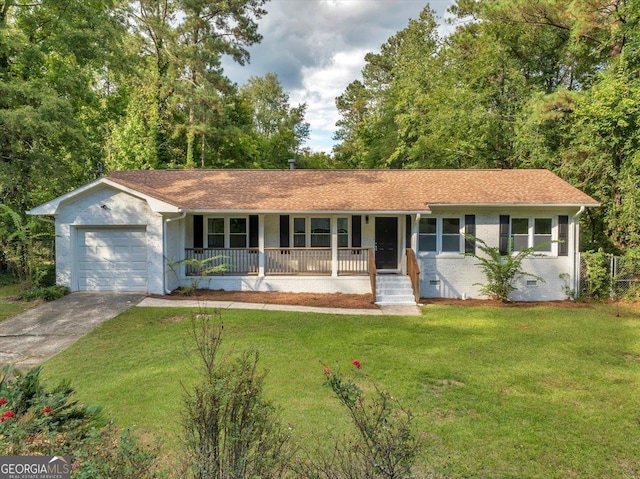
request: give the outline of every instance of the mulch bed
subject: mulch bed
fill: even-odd
[[[170,295],[162,296],[153,295],[151,296],[165,299],[184,300],[229,301],[252,303],[281,304],[289,305],[354,309],[378,309],[378,306],[372,303],[372,295],[333,293],[329,294],[311,293],[262,292],[246,291],[204,290],[200,289],[188,296],[176,291]]]

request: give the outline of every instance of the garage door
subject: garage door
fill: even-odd
[[[78,291],[147,291],[147,253],[145,228],[83,228],[77,229],[76,260]]]

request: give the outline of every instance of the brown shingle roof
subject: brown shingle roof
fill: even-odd
[[[598,206],[596,201],[547,170],[278,170],[195,170],[149,170],[117,171],[110,174],[107,179],[186,210],[295,211],[372,211],[415,212],[427,211],[430,205],[574,205]]]

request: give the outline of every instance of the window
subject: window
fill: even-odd
[[[306,222],[305,218],[294,218],[294,228],[293,247],[306,247]]]
[[[247,248],[247,222],[246,218],[230,218],[230,228],[229,226],[230,233],[229,240],[229,244],[231,248]]]
[[[207,248],[224,248],[224,230],[224,218],[208,218]]]
[[[512,247],[514,251],[521,251],[530,247],[536,247],[536,252],[552,252],[553,226],[552,218],[511,218],[511,232],[510,236],[513,243]]]
[[[348,218],[338,218],[337,222],[338,232],[338,248],[349,248],[349,222]]]
[[[331,247],[331,241],[330,218],[311,218],[311,224],[310,247]]]
[[[437,222],[436,218],[428,217],[430,218],[421,218],[419,224],[419,251],[428,252],[433,252],[437,251]]]
[[[529,222],[528,218],[512,218],[511,229],[512,247],[513,251],[521,251],[525,249],[529,246]]]
[[[552,223],[551,218],[536,218],[534,221],[534,232],[533,245],[537,247],[537,251],[550,252],[552,244]]]
[[[460,241],[461,237],[460,230],[460,218],[442,218],[442,252],[460,252]]]
[[[461,218],[442,218],[428,217],[420,219],[418,241],[418,251],[423,252],[452,253],[460,253],[462,245]]]

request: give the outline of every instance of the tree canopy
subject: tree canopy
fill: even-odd
[[[604,207],[587,213],[587,246],[619,251],[640,246],[639,196],[637,192],[640,132],[639,23],[640,2],[636,0],[537,0],[458,0],[450,10],[457,28],[447,37],[439,37],[433,12],[427,5],[419,17],[383,44],[379,54],[368,54],[361,80],[354,80],[335,101],[341,117],[337,124],[335,158],[342,166],[360,168],[380,167],[407,168],[548,168],[596,198]]]
[[[588,247],[619,251],[640,246],[638,177],[640,165],[640,0],[458,0],[450,10],[452,33],[444,36],[429,5],[376,51],[366,55],[361,78],[352,81],[335,101],[341,118],[336,125],[334,154],[314,153],[304,147],[310,133],[305,104],[292,105],[276,74],[253,77],[243,86],[234,85],[225,74],[221,60],[225,54],[244,66],[249,60],[249,47],[262,40],[258,25],[266,13],[263,0],[0,0],[0,203],[19,213],[95,178],[101,170],[144,168],[286,168],[288,158],[296,158],[302,168],[548,168],[588,193],[604,205],[585,214]]]

